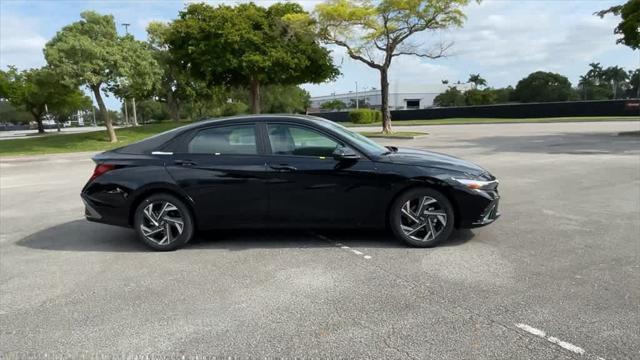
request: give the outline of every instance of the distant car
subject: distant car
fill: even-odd
[[[135,228],[143,242],[157,250],[173,250],[190,242],[196,230],[259,227],[306,228],[390,228],[397,237],[414,246],[431,247],[449,238],[455,227],[466,228],[486,225],[498,218],[498,180],[481,167],[454,157],[427,151],[382,146],[363,136],[331,121],[309,116],[262,115],[234,117],[195,123],[163,133],[134,144],[99,154],[94,157],[95,171],[82,191],[87,220]]]

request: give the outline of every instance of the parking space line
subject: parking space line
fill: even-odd
[[[552,336],[548,336],[545,331],[538,329],[522,323],[515,324],[515,326],[528,333],[544,339],[567,350],[579,355],[585,355],[585,350],[582,348],[573,344],[563,341],[557,338]],[[600,357],[596,357],[597,359],[604,360],[604,359]]]
[[[321,234],[316,233],[312,232],[312,234],[319,238],[328,242],[335,246],[344,250],[350,251],[356,255],[360,256],[367,260],[371,259],[372,257],[373,256],[367,255],[366,255],[362,252],[351,248],[351,247],[344,245],[341,243],[333,240]]]

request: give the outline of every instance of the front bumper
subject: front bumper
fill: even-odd
[[[500,213],[498,208],[499,202],[500,197],[496,189],[492,191],[485,191],[493,199],[486,207],[484,211],[480,214],[480,218],[471,224],[474,227],[484,226],[492,223],[500,217]]]
[[[453,196],[457,211],[458,216],[456,223],[457,227],[462,228],[471,228],[485,226],[492,223],[500,217],[499,205],[500,197],[498,190],[498,180],[480,189],[472,189],[465,186],[454,186]]]

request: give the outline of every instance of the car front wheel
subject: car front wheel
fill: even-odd
[[[134,217],[134,226],[141,240],[147,245],[156,250],[163,251],[167,251],[176,249],[184,245],[193,237],[194,231],[194,224],[192,216],[186,205],[179,199],[174,196],[167,194],[154,194],[143,200],[137,208]]]
[[[392,230],[396,236],[411,245],[419,247],[432,247],[448,239],[453,231],[454,219],[454,214],[452,206],[448,199],[441,193],[435,190],[427,188],[417,188],[409,190],[397,198],[392,206],[390,213],[390,223]]]

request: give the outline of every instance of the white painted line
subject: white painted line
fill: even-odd
[[[549,341],[560,346],[561,347],[578,354],[583,355],[585,351],[581,348],[570,343],[562,341],[561,340],[551,336],[546,339]]]
[[[517,327],[525,331],[537,336],[541,337],[545,337],[546,335],[547,334],[543,331],[524,324],[518,323],[520,324],[516,324]]]
[[[552,336],[547,336],[547,334],[543,331],[525,324],[519,323],[515,326],[531,334],[545,339],[550,342],[559,346],[567,350],[580,355],[584,355],[585,350],[580,347],[564,341]]]
[[[333,240],[323,235],[312,232],[310,233],[321,239],[331,243],[335,246],[340,248],[344,250],[348,250],[355,254],[359,256],[363,256],[363,258],[368,260],[373,258],[369,255],[366,255],[362,252],[358,250],[352,249],[348,246],[344,245],[341,243]]]

